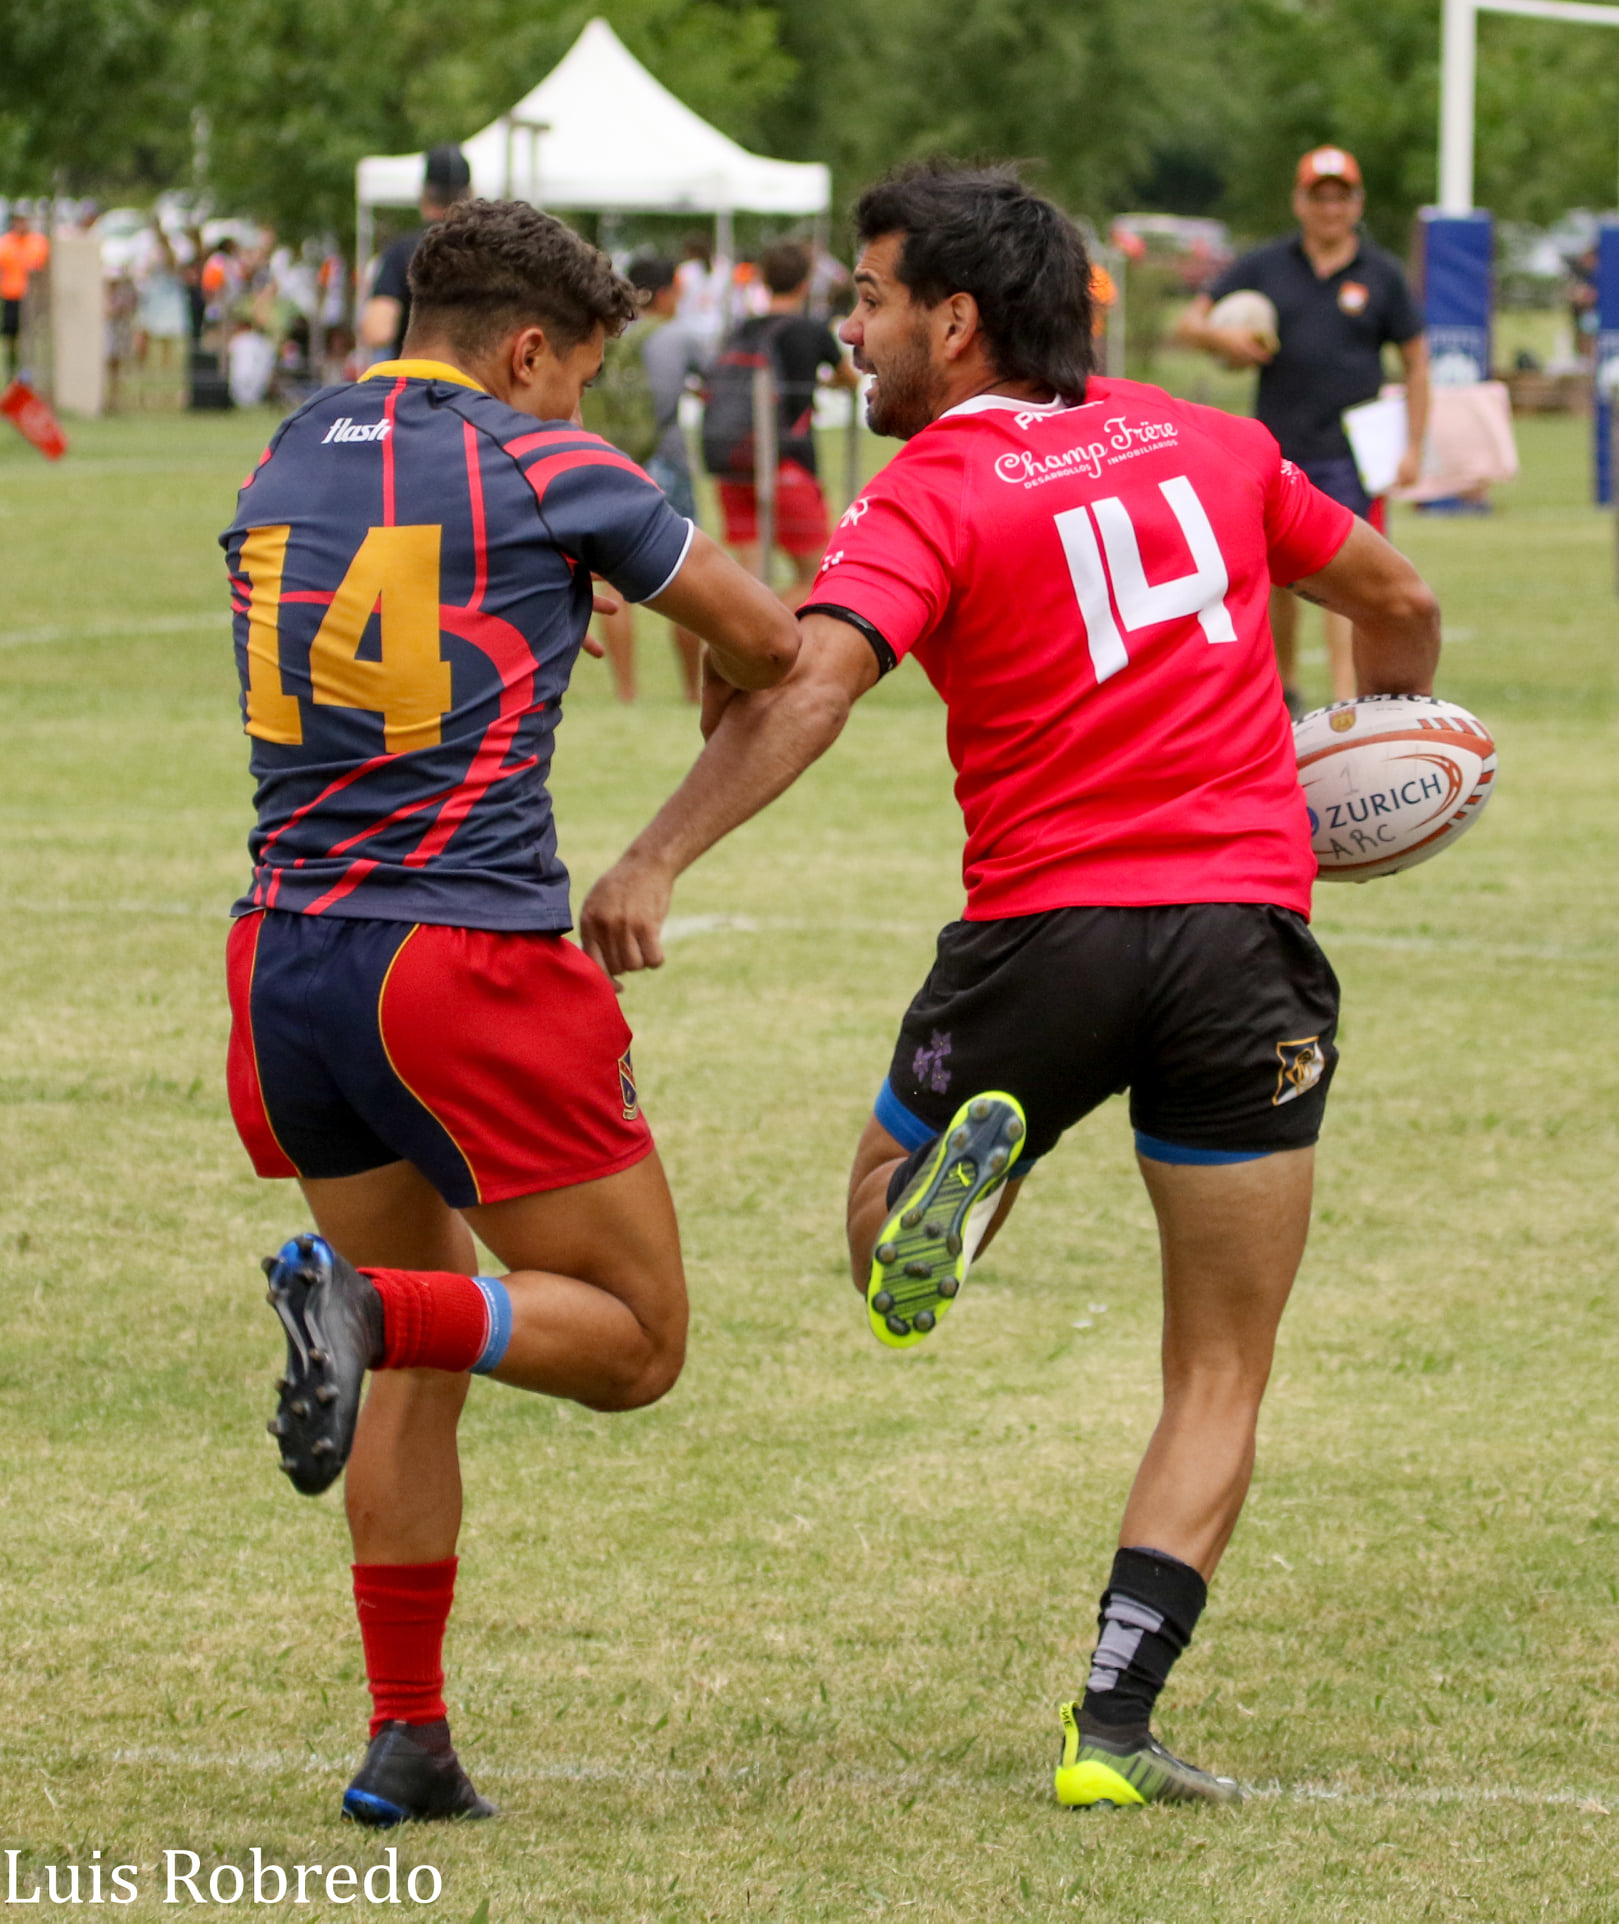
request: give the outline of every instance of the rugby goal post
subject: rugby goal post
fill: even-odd
[[[1591,0],[1443,0],[1437,226],[1481,220],[1473,206],[1474,178],[1477,18],[1484,11],[1576,25],[1619,28],[1619,6]],[[1613,499],[1612,411],[1619,380],[1619,226],[1604,222],[1599,241],[1597,366],[1595,370],[1593,492],[1597,504],[1606,505]],[[1481,290],[1487,308],[1488,284]]]
[[[1448,215],[1464,215],[1473,212],[1477,17],[1480,12],[1515,15],[1581,25],[1619,27],[1619,5],[1597,4],[1595,0],[1443,0],[1439,161],[1439,210]]]

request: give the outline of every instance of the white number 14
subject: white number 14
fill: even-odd
[[[1113,496],[1057,514],[1055,521],[1086,630],[1093,667],[1099,684],[1129,664],[1120,626],[1128,632],[1195,614],[1209,643],[1230,643],[1238,639],[1225,600],[1229,585],[1228,572],[1208,517],[1188,478],[1180,475],[1158,485],[1182,532],[1194,564],[1192,572],[1164,582],[1148,584],[1136,532],[1123,500]]]

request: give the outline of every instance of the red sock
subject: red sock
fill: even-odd
[[[401,1565],[353,1564],[353,1587],[374,1711],[369,1728],[373,1738],[385,1722],[428,1723],[444,1718],[442,1643],[453,1600],[458,1560],[454,1557],[440,1562]]]
[[[489,1335],[489,1314],[486,1298],[472,1278],[462,1274],[416,1270],[365,1268],[361,1272],[373,1282],[383,1303],[384,1351],[381,1369],[428,1368],[454,1372],[469,1371],[482,1354]]]

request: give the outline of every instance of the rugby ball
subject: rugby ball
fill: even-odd
[[[1497,759],[1491,734],[1477,718],[1456,704],[1430,697],[1378,695],[1335,703],[1309,713],[1294,725],[1295,744],[1320,878],[1329,881],[1364,881],[1400,872],[1428,860],[1467,831],[1483,811],[1493,788]]]
[[[1260,336],[1273,355],[1277,350],[1279,343],[1277,310],[1270,299],[1259,291],[1243,289],[1230,293],[1213,306],[1206,318],[1206,324],[1218,328],[1240,329]]]

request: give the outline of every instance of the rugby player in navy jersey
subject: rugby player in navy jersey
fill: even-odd
[[[356,1601],[374,1710],[369,1748],[342,1807],[362,1824],[491,1813],[456,1760],[445,1714],[441,1652],[455,1581],[462,1496],[456,1430],[472,1373],[609,1412],[649,1405],[674,1384],[683,1360],[687,1303],[673,1206],[635,1090],[628,1030],[607,977],[568,940],[569,898],[546,787],[561,699],[592,614],[593,575],[701,636],[729,684],[763,690],[792,667],[798,632],[780,602],[678,514],[638,466],[577,425],[580,395],[635,303],[604,257],[556,220],[519,203],[466,203],[425,234],[409,270],[414,305],[404,356],[315,399],[283,424],[244,489],[226,535],[244,716],[257,783],[252,880],[231,929],[229,1090],[235,1122],[260,1176],[299,1179],[316,1227],[264,1262],[288,1354],[272,1429],[294,1486],[315,1495],[345,1469]],[[475,1275],[474,1229],[508,1273]]]
[[[1085,1689],[1064,1707],[1057,1799],[1070,1807],[1237,1799],[1237,1786],[1170,1755],[1149,1728],[1159,1693],[1192,1632],[1243,1504],[1277,1327],[1306,1243],[1316,1140],[1334,1065],[1338,986],[1307,925],[1315,860],[1266,614],[1273,580],[1353,619],[1361,692],[1429,692],[1438,651],[1438,607],[1410,563],[1284,459],[1268,430],[1140,384],[1092,376],[1090,266],[1073,223],[1005,170],[921,169],[875,186],[858,205],[857,307],[840,331],[872,385],[870,425],[906,443],[844,515],[801,616],[803,653],[779,690],[710,695],[707,746],[683,784],[584,905],[582,940],[614,973],[661,963],[660,929],[676,876],[722,835],[772,800],[837,737],[854,702],[911,652],[941,695],[966,832],[964,917],[940,933],[936,964],[908,1010],[851,1171],[847,1240],[873,1335],[907,1349],[936,1329],[1027,1173],[1080,1118],[1128,1087],[1137,1158],[1161,1231],[1164,1310],[1162,1412],[1128,1499]],[[1075,1468],[1085,1474],[1085,1411],[1075,1417]]]

